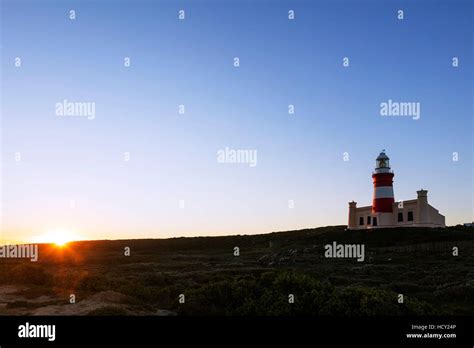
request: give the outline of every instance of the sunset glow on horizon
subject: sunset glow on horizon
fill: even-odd
[[[56,245],[60,247],[64,246],[68,243],[73,241],[77,241],[81,239],[77,234],[71,231],[63,229],[57,229],[55,230],[51,230],[41,235],[33,237],[31,241],[35,243],[51,243]]]

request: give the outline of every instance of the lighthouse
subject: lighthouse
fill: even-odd
[[[349,202],[349,210],[348,229],[366,229],[409,226],[414,227],[445,227],[445,217],[436,209],[428,203],[428,191],[422,189],[417,191],[418,197],[415,199],[395,202],[394,196],[393,183],[394,173],[390,167],[390,160],[383,149],[376,159],[375,169],[372,173],[373,188],[372,205],[369,206],[357,207],[357,202],[353,201]]]
[[[376,159],[376,165],[372,176],[374,188],[372,204],[372,213],[379,219],[374,221],[381,225],[385,225],[391,223],[393,212],[394,199],[393,182],[394,172],[390,169],[389,158],[383,149]]]

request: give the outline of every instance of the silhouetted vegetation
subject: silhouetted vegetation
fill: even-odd
[[[322,228],[248,236],[182,238],[152,240],[91,241],[72,243],[65,250],[42,244],[38,263],[23,260],[6,260],[0,264],[0,275],[6,284],[22,286],[21,292],[22,298],[8,303],[5,310],[27,311],[54,302],[51,298],[33,306],[28,299],[45,294],[53,295],[67,307],[69,294],[74,294],[79,302],[96,294],[112,291],[123,297],[119,305],[110,305],[104,300],[103,306],[89,311],[90,315],[156,314],[160,310],[167,310],[183,315],[286,315],[328,315],[351,316],[456,314],[474,314],[474,228],[459,226],[444,229],[402,228],[368,231],[346,231],[342,225]],[[354,259],[329,259],[324,257],[324,246],[333,242],[365,244],[365,262],[358,262]],[[124,256],[124,247],[130,247],[131,256]],[[185,303],[178,303],[179,294],[185,294]],[[240,256],[233,256],[234,247],[240,248]],[[459,256],[453,256],[453,247],[459,248]],[[405,296],[402,304],[398,302],[398,294]],[[289,295],[294,295],[294,303],[289,302]]]

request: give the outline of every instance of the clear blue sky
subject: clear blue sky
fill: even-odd
[[[347,223],[347,201],[356,200],[360,206],[370,204],[372,193],[371,172],[380,149],[387,149],[395,175],[395,200],[416,198],[416,189],[427,188],[429,202],[444,214],[449,225],[473,220],[473,1],[56,1],[1,1],[2,87],[2,199],[3,221],[0,239],[25,241],[53,229],[67,229],[86,239],[156,237],[258,233]],[[421,103],[421,119],[379,116],[379,104],[389,100]],[[96,103],[96,119],[56,117],[55,104],[64,100]],[[258,166],[217,163],[216,152],[224,147],[258,150]],[[186,10],[186,21],[177,20],[179,9]],[[295,10],[296,20],[287,20],[288,9]],[[131,57],[131,68],[123,67],[123,57]],[[397,20],[397,9],[404,9],[405,20]],[[459,68],[452,68],[451,57],[459,57]],[[342,67],[343,56],[350,58],[350,68]],[[233,68],[233,57],[240,57],[241,67]],[[178,104],[185,104],[186,114],[178,115]],[[76,10],[76,21],[67,18],[70,9]],[[14,67],[15,56],[23,59],[21,68]],[[295,104],[295,115],[288,115],[288,104]],[[131,161],[123,162],[123,152],[131,153]],[[21,152],[22,162],[15,162],[14,152]],[[459,162],[452,161],[453,152],[459,152]],[[349,161],[343,161],[343,152],[349,152]],[[288,200],[294,200],[294,209],[288,209]],[[185,201],[184,209],[179,208],[180,199]]]

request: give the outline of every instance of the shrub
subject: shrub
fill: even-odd
[[[52,284],[53,280],[52,276],[47,272],[40,266],[27,263],[22,263],[15,266],[9,271],[8,279],[9,282],[13,283],[29,285],[37,285],[46,286]]]

